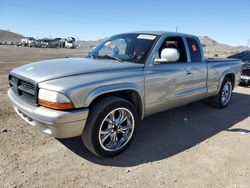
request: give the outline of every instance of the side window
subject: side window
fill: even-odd
[[[194,62],[201,62],[202,60],[201,52],[200,47],[198,43],[195,39],[191,38],[187,38],[187,41],[188,45],[191,58],[191,61]]]
[[[180,57],[178,61],[176,62],[187,62],[187,56],[185,46],[182,38],[180,37],[169,37],[166,39],[165,40],[161,46],[159,50],[159,56],[161,59],[161,51],[165,48],[174,48],[178,50],[180,54]]]

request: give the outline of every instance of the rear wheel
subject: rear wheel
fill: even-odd
[[[93,153],[98,156],[106,157],[110,157],[118,154],[125,150],[132,140],[134,133],[138,120],[137,112],[134,106],[128,101],[118,97],[108,97],[103,99],[95,104],[90,108],[90,113],[85,127],[83,132],[82,137],[83,142],[87,149]]]
[[[231,99],[232,94],[233,86],[231,79],[227,78],[225,78],[221,86],[219,93],[215,96],[209,99],[209,104],[214,107],[219,108],[225,108],[229,103]]]

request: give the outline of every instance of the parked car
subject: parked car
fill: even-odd
[[[23,46],[22,45],[22,43],[20,42],[16,42],[16,44],[15,45],[19,47]]]
[[[32,37],[27,37],[20,40],[20,41],[22,45],[22,46],[27,47],[32,47],[33,43],[34,45],[35,39]]]
[[[65,44],[65,48],[76,48],[76,39],[73,37],[68,37],[67,39],[66,37]]]
[[[8,41],[7,40],[6,45],[14,45],[16,43],[12,41]]]
[[[29,47],[41,48],[42,47],[41,40],[39,39],[34,41],[33,41],[32,46]]]
[[[43,48],[49,48],[50,42],[51,44],[51,39],[45,38],[44,39],[40,39],[40,47]]]
[[[246,50],[248,51],[244,51],[238,54],[236,54],[228,57],[231,58],[238,59],[242,60],[244,64],[242,66],[242,71],[241,76],[240,85],[245,86],[250,86],[250,51]]]
[[[49,60],[24,65],[13,70],[9,74],[10,89],[8,91],[9,98],[12,103],[17,114],[30,125],[49,135],[59,138],[67,138],[81,135],[84,145],[95,155],[104,157],[117,155],[126,149],[131,142],[139,122],[147,116],[179,106],[203,99],[208,98],[209,103],[216,108],[224,108],[229,104],[232,94],[232,90],[239,84],[241,65],[241,60],[221,59],[205,60],[200,42],[197,36],[177,33],[163,32],[135,32],[116,35],[107,39],[96,47],[83,58],[69,58]]]
[[[54,38],[56,39],[52,39],[50,42],[49,47],[52,48],[58,48],[62,45],[60,44],[61,38]]]

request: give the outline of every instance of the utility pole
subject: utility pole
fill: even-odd
[[[176,32],[178,32],[178,26],[176,26]]]
[[[248,39],[247,46],[247,50],[249,50],[249,47],[250,39]]]

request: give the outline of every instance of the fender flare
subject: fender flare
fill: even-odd
[[[106,94],[114,92],[131,90],[135,92],[136,92],[140,99],[141,117],[139,118],[143,118],[144,116],[144,92],[138,85],[131,83],[122,83],[120,84],[115,84],[102,86],[95,89],[90,92],[84,100],[84,106],[88,107],[94,100],[95,99],[100,96],[104,94]]]
[[[216,94],[216,96],[219,92],[223,81],[226,76],[227,75],[231,74],[235,75],[235,73],[231,71],[226,71],[224,72],[223,72],[222,76],[220,78],[218,88]],[[233,85],[235,84],[234,82]]]

